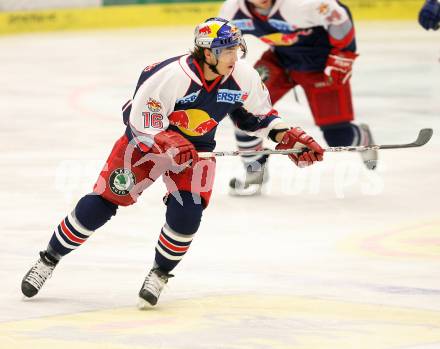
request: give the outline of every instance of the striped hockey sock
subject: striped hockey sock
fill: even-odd
[[[242,131],[237,129],[235,132],[236,139],[239,150],[250,151],[263,149],[263,141],[261,138],[250,136]],[[242,155],[241,158],[244,166],[247,171],[257,171],[261,170],[261,166],[266,162],[267,155]]]
[[[49,243],[48,250],[49,254],[58,259],[74,250],[83,244],[93,232],[93,231],[87,229],[80,224],[76,218],[73,211],[72,213],[67,215],[62,221],[55,229]]]
[[[163,271],[168,272],[175,268],[187,251],[193,239],[194,234],[189,235],[178,233],[171,229],[168,224],[165,224],[161,231],[158,242],[156,246],[155,264]]]
[[[50,240],[47,251],[50,255],[59,260],[63,256],[69,253],[83,244],[95,230],[102,226],[116,214],[118,205],[110,202],[95,193],[91,193],[86,195],[79,200],[73,212],[66,217],[56,228]]]

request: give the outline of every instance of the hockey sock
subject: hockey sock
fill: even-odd
[[[165,272],[168,272],[175,268],[187,251],[200,224],[202,215],[203,207],[200,200],[193,200],[193,193],[181,191],[180,193],[181,203],[171,194],[167,202],[166,223],[162,229],[156,246],[155,263],[155,267],[158,267]]]
[[[252,150],[263,150],[263,140],[260,138],[248,135],[240,130],[236,130],[235,133],[237,143],[239,150],[251,151]],[[266,163],[268,155],[245,155],[241,157],[241,158],[247,172],[261,171],[262,166]]]
[[[329,146],[350,146],[359,144],[360,136],[360,131],[357,125],[347,122],[343,123],[339,123],[320,127],[323,132],[323,135],[326,141]]]
[[[94,231],[106,223],[111,217],[115,215],[118,206],[104,199],[100,196],[92,193],[85,196],[79,200],[73,212],[67,215],[55,229],[48,246],[47,253],[53,258],[58,260],[63,256],[69,253],[83,244],[91,235]]]

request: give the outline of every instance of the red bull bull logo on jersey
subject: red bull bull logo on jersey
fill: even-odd
[[[219,124],[215,120],[210,117],[205,111],[197,109],[190,109],[186,110],[177,110],[170,114],[168,118],[171,125],[178,127],[181,132],[189,136],[202,136],[210,131],[215,128]]]
[[[284,34],[282,33],[276,33],[270,34],[260,37],[260,40],[272,46],[290,46],[295,44],[304,36],[308,36],[312,34],[313,30],[311,29],[305,29],[307,30],[302,30],[291,33]]]

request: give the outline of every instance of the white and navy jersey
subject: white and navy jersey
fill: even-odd
[[[274,4],[267,16],[259,14],[253,5],[244,0],[226,0],[221,9],[219,16],[232,21],[243,33],[253,35],[270,45],[278,57],[281,65],[287,69],[302,71],[320,71],[324,70],[328,54],[332,48],[355,51],[356,47],[353,24],[351,19],[351,15],[347,7],[335,0],[273,0]]]
[[[176,131],[192,142],[198,151],[212,151],[215,147],[215,136],[217,125],[229,114],[237,126],[250,134],[266,137],[274,126],[282,122],[272,107],[268,92],[255,69],[244,61],[238,61],[230,74],[226,76],[220,76],[209,84],[205,81],[202,70],[195,60],[189,55],[184,55],[166,60],[149,66],[141,73],[133,99],[127,102],[123,108],[124,122],[127,126],[126,133],[130,140],[134,139],[141,150],[148,151],[154,143],[154,136],[163,131],[169,129]]]

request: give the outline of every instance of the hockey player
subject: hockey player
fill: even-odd
[[[46,250],[40,252],[40,258],[24,277],[21,286],[23,294],[27,297],[35,296],[52,273],[61,258],[82,245],[93,233],[115,215],[119,205],[127,206],[135,203],[138,196],[161,175],[166,184],[168,192],[164,200],[167,206],[165,223],[160,233],[156,247],[154,264],[145,279],[139,292],[140,307],[154,306],[172,271],[186,253],[200,224],[203,210],[209,205],[215,170],[215,162],[213,158],[199,160],[198,151],[212,151],[215,147],[215,132],[218,124],[228,113],[240,129],[277,142],[277,149],[303,148],[302,154],[288,156],[299,166],[306,166],[322,160],[323,149],[301,129],[288,127],[272,108],[268,92],[257,72],[243,60],[238,61],[238,50],[246,51],[246,46],[239,29],[224,19],[212,17],[195,28],[195,47],[191,54],[172,58],[149,66],[141,73],[133,98],[123,106],[123,117],[126,128],[124,135],[117,140],[91,194],[86,195],[80,199],[73,211],[67,215],[55,229]]]
[[[440,26],[440,4],[439,0],[426,0],[419,13],[418,19],[420,24],[424,29],[429,30],[429,29],[438,30]]]
[[[354,118],[349,78],[352,72],[352,65],[357,56],[354,29],[349,10],[335,0],[226,0],[219,15],[230,20],[245,34],[254,35],[270,46],[257,62],[255,66],[270,92],[271,99],[274,104],[291,89],[299,85],[304,89],[315,123],[321,128],[324,137],[329,146],[369,145],[373,142],[369,128],[365,125],[357,125],[352,122]],[[246,171],[246,179],[242,180],[234,178],[230,183],[232,193],[238,195],[251,195],[259,193],[263,182],[268,178],[265,172],[267,156],[257,155],[242,158]],[[237,128],[236,135],[239,150],[255,150],[262,149],[263,139],[247,135]],[[367,169],[376,168],[377,151],[368,151],[361,153]]]

